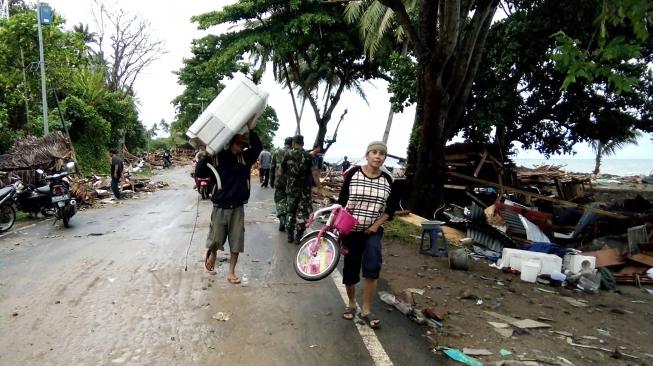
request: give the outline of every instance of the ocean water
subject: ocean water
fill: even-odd
[[[622,176],[637,176],[653,174],[653,159],[611,159],[607,158],[602,160],[600,168],[600,173]],[[561,165],[566,172],[591,173],[594,169],[595,163],[594,159],[559,159],[553,158],[548,160],[544,159],[513,159],[516,164],[525,167],[532,168],[537,165],[546,164]]]

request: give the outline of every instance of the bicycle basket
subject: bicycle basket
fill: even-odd
[[[353,216],[344,208],[341,208],[337,213],[334,220],[333,225],[342,235],[346,235],[350,233],[358,223],[357,219]]]

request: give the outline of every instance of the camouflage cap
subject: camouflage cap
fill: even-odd
[[[293,143],[304,144],[304,139],[302,135],[297,135],[292,138]]]
[[[291,145],[293,141],[293,137],[286,137],[284,141],[284,145]]]

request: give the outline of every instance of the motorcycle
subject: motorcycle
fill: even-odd
[[[70,219],[74,216],[77,210],[75,199],[71,198],[70,189],[70,184],[67,178],[70,174],[65,171],[46,176],[45,179],[49,184],[49,189],[51,206],[55,211],[55,216],[63,221],[64,227],[68,228]],[[70,162],[65,166],[70,169],[74,168],[76,164]]]
[[[0,189],[0,233],[7,231],[14,225],[16,218],[16,214],[14,206],[15,204],[16,189],[15,185],[9,185]]]
[[[209,198],[211,189],[210,188],[210,179],[208,178],[196,178],[198,192],[201,196],[203,200]]]
[[[163,160],[164,166],[163,164],[164,169],[166,168],[170,168],[172,165],[172,156],[169,152],[165,152],[163,155]]]
[[[19,178],[17,176],[14,185],[16,190],[15,199],[15,205],[18,210],[29,214],[36,217],[40,212],[44,216],[48,217],[53,215],[52,205],[50,195],[50,188],[47,181],[43,177],[43,171],[37,168],[36,173],[36,185],[26,184]]]

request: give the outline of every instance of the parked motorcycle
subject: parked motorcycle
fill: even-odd
[[[26,184],[19,178],[17,176],[14,185],[16,190],[15,205],[18,210],[27,213],[36,217],[40,212],[43,216],[52,216],[54,213],[52,206],[50,195],[50,188],[47,181],[43,178],[44,174],[42,170],[38,169],[36,172],[36,185]]]
[[[7,231],[14,225],[16,218],[16,214],[14,206],[15,204],[16,189],[14,185],[10,185],[0,189],[0,233]]]
[[[72,198],[70,192],[70,184],[67,178],[70,174],[67,172],[59,172],[45,177],[45,179],[49,184],[49,188],[51,204],[57,218],[62,220],[64,227],[69,228],[69,221],[75,214],[77,210],[75,199]],[[74,168],[74,163],[70,162],[65,166],[70,169]]]

